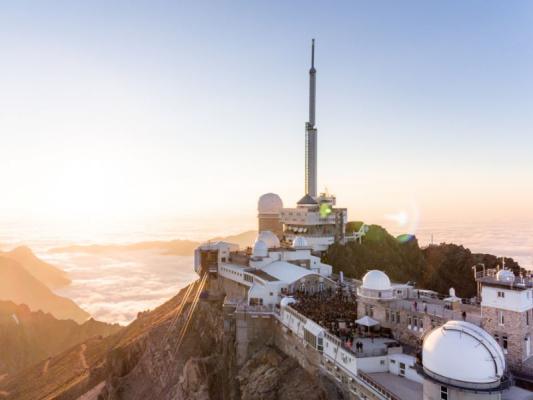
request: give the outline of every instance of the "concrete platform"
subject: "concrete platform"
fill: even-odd
[[[385,373],[370,373],[366,374],[373,380],[402,400],[423,400],[423,385],[399,376],[384,372]]]
[[[386,355],[388,350],[388,345],[398,343],[393,339],[383,338],[379,337],[373,339],[365,337],[358,337],[354,339],[352,345],[352,350],[356,355],[356,357],[373,357],[377,356]],[[363,351],[356,351],[356,343],[359,342],[363,344]]]

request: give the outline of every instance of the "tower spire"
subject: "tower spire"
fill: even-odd
[[[315,39],[312,39],[311,60],[311,67],[309,71],[310,84],[309,97],[309,123],[313,128],[315,125],[315,113],[316,91],[316,70],[314,66],[315,50]]]
[[[315,43],[315,39],[312,39],[312,51],[311,64],[311,68],[314,69],[314,55]]]
[[[305,167],[305,193],[313,197],[317,197],[317,130],[315,126],[315,114],[316,92],[316,70],[314,65],[315,45],[315,39],[312,39],[311,58],[311,67],[309,71],[309,119],[306,125]]]

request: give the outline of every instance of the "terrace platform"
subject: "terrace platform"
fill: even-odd
[[[378,337],[373,339],[366,337],[356,337],[353,341],[351,349],[356,356],[361,358],[366,357],[371,357],[382,356],[388,354],[389,348],[394,347],[401,349],[400,343],[393,339]],[[358,342],[363,344],[362,351],[358,351],[356,348],[357,341]]]
[[[373,381],[386,389],[390,393],[394,395],[397,400],[423,400],[423,385],[400,376],[385,372],[383,373],[367,373],[366,375]]]

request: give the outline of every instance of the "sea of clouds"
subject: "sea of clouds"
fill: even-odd
[[[193,270],[193,256],[171,256],[151,251],[136,251],[107,254],[63,253],[49,253],[48,248],[73,244],[116,243],[116,238],[122,238],[122,242],[136,242],[146,240],[168,240],[176,238],[199,238],[200,234],[192,230],[156,230],[151,234],[124,228],[123,230],[111,233],[92,242],[82,240],[84,232],[80,232],[78,236],[59,232],[54,235],[43,235],[43,232],[53,232],[50,227],[42,227],[0,224],[0,248],[5,251],[18,245],[29,245],[39,257],[67,271],[73,283],[57,293],[73,300],[97,319],[108,322],[128,323],[135,319],[138,312],[156,307],[178,293],[179,290],[197,278]],[[413,232],[417,237],[421,246],[429,245],[432,239],[435,244],[443,242],[461,244],[474,251],[515,258],[523,267],[533,270],[533,221],[494,222],[490,223],[455,223],[445,222],[420,224]],[[384,221],[374,221],[385,225],[392,234],[406,233],[402,227],[395,227]],[[201,234],[203,238],[213,237],[216,230],[207,230]]]
[[[198,278],[193,269],[193,258],[188,256],[172,256],[150,251],[132,251],[101,255],[77,253],[71,253],[53,254],[47,253],[39,255],[45,260],[65,270],[72,280],[72,284],[65,288],[57,291],[57,294],[70,298],[87,311],[97,320],[113,323],[127,324],[136,318],[138,312],[155,308],[177,294],[179,290]]]

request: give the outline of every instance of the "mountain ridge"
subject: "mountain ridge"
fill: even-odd
[[[83,310],[73,301],[67,298],[56,295],[51,289],[32,275],[19,263],[10,258],[0,256],[0,300],[11,301],[17,304],[24,304],[34,311],[40,310],[51,313],[58,319],[72,319],[77,322],[82,323],[90,317],[90,314]]]
[[[101,254],[125,251],[158,250],[162,251],[166,254],[171,255],[189,256],[193,254],[195,248],[206,241],[195,241],[183,239],[174,239],[176,240],[158,241],[145,241],[122,244],[102,244],[80,245],[71,245],[52,248],[47,251],[51,253],[61,253],[76,252],[92,254]],[[247,247],[252,245],[257,235],[257,231],[253,230],[249,230],[235,235],[213,237],[207,241],[227,241],[237,244],[241,247]]]

